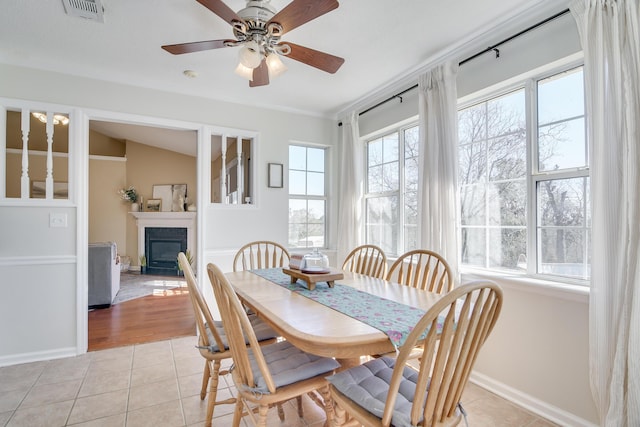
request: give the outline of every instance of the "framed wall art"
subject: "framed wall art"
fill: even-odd
[[[161,211],[162,203],[162,199],[147,199],[146,204],[145,211],[152,212],[159,212]]]
[[[273,188],[283,188],[283,164],[277,163],[268,163],[268,187]]]

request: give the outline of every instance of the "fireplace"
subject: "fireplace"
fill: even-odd
[[[172,275],[177,273],[176,263],[178,253],[187,251],[187,228],[147,227],[145,230],[145,252],[147,256],[147,274]]]
[[[196,235],[195,231],[196,225],[196,212],[130,212],[130,214],[136,218],[136,224],[138,228],[138,253],[146,255],[147,259],[147,272],[154,274],[176,274],[176,269],[177,253],[182,250],[183,251],[189,250],[194,257],[196,250]],[[151,259],[150,249],[147,242],[147,229],[176,230],[181,230],[180,233],[186,233],[186,243],[182,239],[185,237],[180,237],[181,241],[178,247],[177,236],[168,231],[168,237],[160,235],[158,247],[150,248],[159,256],[161,264],[155,266],[150,263]]]

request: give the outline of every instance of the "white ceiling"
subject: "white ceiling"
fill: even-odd
[[[333,75],[289,59],[283,59],[289,70],[266,86],[250,88],[247,81],[233,73],[239,48],[227,48],[174,56],[161,49],[160,45],[206,40],[233,38],[231,25],[194,0],[103,0],[105,22],[101,23],[66,15],[62,0],[2,0],[0,19],[0,63],[36,68],[232,102],[328,117],[332,117],[390,87],[400,79],[405,78],[447,52],[468,45],[490,28],[498,43],[503,23],[534,10],[555,0],[342,0],[338,8],[285,34],[284,40],[342,57],[345,64]],[[245,0],[222,0],[235,11],[245,7]],[[272,0],[270,4],[280,11],[291,0]],[[194,70],[199,76],[191,79],[182,74],[184,70]]]

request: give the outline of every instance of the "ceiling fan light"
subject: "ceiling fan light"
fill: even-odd
[[[252,68],[246,67],[241,63],[239,63],[236,68],[235,71],[236,74],[248,80],[252,81],[253,79],[253,70]]]
[[[281,60],[278,54],[272,53],[267,56],[266,61],[269,72],[269,76],[272,78],[275,78],[287,71],[288,68],[286,66]]]
[[[250,41],[245,44],[241,49],[239,53],[239,60],[241,64],[245,67],[253,69],[259,66],[262,60],[262,56],[260,52],[260,48],[258,44],[254,41]]]

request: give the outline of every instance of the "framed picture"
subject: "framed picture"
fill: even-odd
[[[166,185],[153,185],[153,199],[159,199],[162,201],[161,206],[161,211],[166,212],[183,212],[185,201],[187,194],[187,184],[168,184]]]
[[[160,212],[161,210],[162,203],[162,199],[148,199],[146,202],[146,208],[145,210],[149,212]]]
[[[44,199],[46,196],[46,181],[31,181],[31,193],[30,197],[35,198]],[[68,199],[68,182],[53,182],[53,199]]]
[[[277,163],[268,163],[268,187],[273,188],[283,188],[283,164]]]

